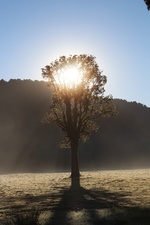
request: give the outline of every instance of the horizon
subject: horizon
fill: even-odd
[[[16,78],[14,79],[11,78],[11,79],[7,81],[8,80],[0,79],[0,82],[3,81],[7,83],[13,81],[23,81],[21,82],[25,81],[38,82],[46,82],[44,83],[48,82],[44,80],[39,80],[25,79]],[[116,97],[112,99],[116,100],[120,100],[125,101],[129,103],[136,103],[142,105],[144,108],[145,106],[150,109],[150,107],[142,103],[143,102],[134,101],[130,100],[132,101],[126,99],[118,98],[120,97]]]

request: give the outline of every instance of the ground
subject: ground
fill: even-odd
[[[150,169],[140,170],[119,170],[107,171],[85,172],[81,172],[81,187],[74,190],[70,189],[71,181],[69,177],[70,173],[58,173],[18,174],[0,175],[0,225],[7,219],[10,218],[19,213],[24,215],[33,212],[38,211],[39,221],[42,225],[46,224],[53,225],[51,224],[71,225],[80,224],[93,225],[104,224],[117,225],[121,224],[134,225],[150,225]]]

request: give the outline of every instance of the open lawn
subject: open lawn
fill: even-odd
[[[108,171],[86,172],[81,172],[81,188],[74,190],[70,189],[70,182],[69,173],[58,173],[18,174],[0,175],[0,224],[12,224],[8,221],[12,219],[10,218],[19,217],[25,221],[27,216],[38,218],[38,222],[29,224],[25,223],[16,223],[16,225],[24,224],[29,225],[33,224],[50,225],[54,224],[63,225],[73,225],[77,224],[88,225],[97,225],[102,224],[109,225],[150,225],[150,169],[146,169],[144,170],[118,170]]]

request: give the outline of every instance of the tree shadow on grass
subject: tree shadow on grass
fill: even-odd
[[[78,224],[87,225],[139,225],[149,225],[150,219],[150,208],[138,208],[133,206],[129,200],[129,193],[115,193],[107,191],[103,188],[99,189],[91,189],[89,190],[82,187],[74,188],[59,188],[53,193],[49,193],[38,196],[21,196],[17,198],[11,199],[11,201],[24,201],[28,204],[29,208],[27,210],[26,206],[22,207],[17,206],[12,209],[12,217],[17,211],[23,214],[28,213],[30,206],[36,207],[32,210],[36,210],[36,208],[40,211],[41,215],[45,213],[49,215],[43,224],[44,225],[74,225]],[[31,213],[32,208],[29,212]]]
[[[104,189],[98,190],[95,189],[91,190],[86,189],[82,187],[79,187],[74,189],[75,188],[65,189],[60,191],[61,195],[61,199],[59,203],[55,207],[52,211],[52,215],[46,225],[54,225],[58,224],[65,225],[74,225],[78,224],[87,225],[140,225],[150,225],[150,207],[146,208],[134,207],[131,203],[127,197],[129,194],[112,193]]]
[[[57,224],[66,225],[78,224],[95,225],[103,224],[107,225],[108,224],[112,225],[117,224],[117,220],[115,219],[114,215],[111,215],[115,212],[111,211],[116,208],[120,208],[121,210],[123,204],[128,203],[130,203],[126,201],[124,197],[126,196],[125,194],[121,194],[111,193],[106,190],[103,189],[99,190],[91,190],[85,189],[82,187],[77,187],[79,188],[75,188],[65,189],[61,191],[61,199],[60,201],[55,207],[52,211],[52,215],[46,225],[53,225]]]

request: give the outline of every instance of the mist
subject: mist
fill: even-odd
[[[37,172],[47,172],[70,171],[70,150],[61,150],[58,145],[63,136],[62,132],[55,125],[49,124],[42,124],[41,121],[45,112],[49,111],[51,92],[46,83],[42,81],[20,80],[11,80],[7,82],[0,80],[0,104],[1,102],[0,112],[0,173]],[[117,116],[109,118],[101,118],[98,122],[100,128],[97,133],[93,133],[89,141],[86,144],[80,143],[79,148],[79,162],[81,170],[117,169],[121,169],[146,168],[150,166],[150,109],[140,103],[132,102],[127,102],[126,100],[116,99],[114,101],[119,112]]]

